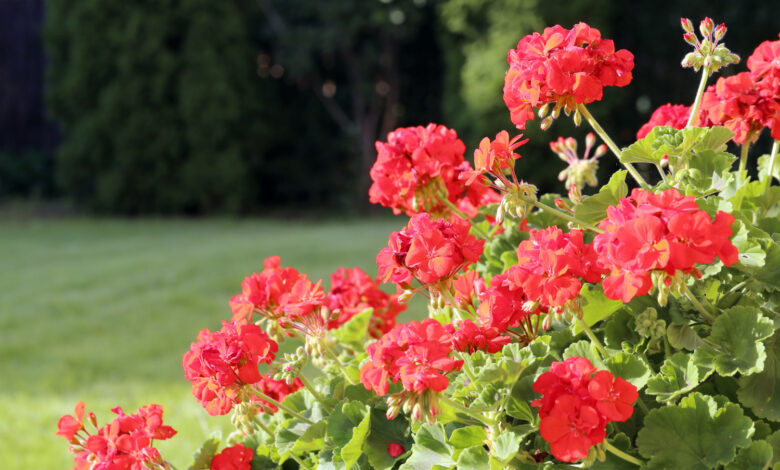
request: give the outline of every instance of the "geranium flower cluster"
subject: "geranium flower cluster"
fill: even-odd
[[[327,305],[332,315],[328,325],[329,329],[337,328],[359,313],[368,308],[374,309],[372,315],[369,326],[369,333],[372,337],[377,338],[389,331],[395,326],[396,317],[407,308],[406,304],[399,303],[397,294],[390,295],[379,288],[379,282],[357,267],[350,269],[342,267],[335,273],[331,274],[331,287],[327,295]]]
[[[547,312],[547,308],[541,307],[538,301],[527,294],[518,279],[522,276],[522,272],[518,272],[519,267],[515,265],[511,267],[504,273],[494,276],[490,281],[490,285],[480,296],[480,304],[478,310],[479,318],[482,326],[488,328],[495,328],[500,332],[505,332],[511,327],[519,327],[523,328],[530,340],[534,336],[537,328],[529,323],[531,314],[539,316]]]
[[[594,239],[593,245],[601,263],[609,270],[609,274],[602,282],[604,293],[609,298],[629,302],[633,297],[647,294],[652,286],[652,272],[662,270],[669,276],[675,275],[676,271],[699,275],[696,264],[711,264],[717,256],[727,267],[738,261],[738,250],[729,240],[732,234],[733,215],[718,210],[714,220],[703,210],[698,207],[693,196],[683,196],[674,188],[655,194],[639,189],[634,189],[630,197],[621,199],[620,204],[607,208],[607,218],[598,225],[604,232],[597,235]]]
[[[639,395],[635,386],[619,377],[615,378],[609,371],[597,371],[588,359],[581,357],[571,357],[562,362],[553,362],[549,371],[542,374],[537,378],[532,389],[543,396],[539,399],[534,400],[530,406],[539,407],[540,427],[540,434],[550,445],[551,453],[556,459],[567,462],[573,462],[587,457],[590,448],[603,441],[606,435],[606,427],[611,421],[624,422],[633,415],[633,405]]]
[[[441,215],[448,214],[450,210],[444,201],[463,208],[475,215],[475,208],[496,199],[497,195],[487,188],[465,184],[472,167],[464,160],[465,145],[457,136],[455,131],[444,126],[432,123],[427,126],[400,128],[388,134],[386,142],[376,142],[377,160],[369,172],[373,183],[369,190],[370,202],[391,208],[395,214],[405,213],[410,216],[424,211]]]
[[[445,329],[451,334],[451,343],[454,350],[471,354],[479,350],[484,351],[491,354],[500,351],[506,345],[510,343],[511,339],[509,336],[501,336],[498,328],[478,325],[470,319],[466,319],[459,322],[457,330],[452,324],[445,325]]]
[[[208,470],[250,470],[254,452],[240,443],[227,448],[213,457]]]
[[[282,296],[290,291],[295,284],[306,276],[291,267],[281,267],[281,261],[279,256],[271,256],[264,261],[264,270],[260,273],[255,273],[245,278],[242,284],[242,293],[235,296],[230,300],[230,306],[233,313],[233,321],[237,324],[251,322],[253,313],[258,313],[263,317],[275,320],[283,314],[281,307]]]
[[[541,230],[531,230],[529,239],[521,242],[516,250],[518,261],[517,266],[509,272],[508,281],[520,286],[529,298],[537,300],[542,306],[559,312],[572,300],[579,296],[583,280],[593,283],[598,282],[607,271],[599,263],[593,246],[584,242],[582,230],[575,230],[565,233],[555,225]]]
[[[526,121],[535,119],[533,110],[552,103],[559,111],[562,107],[569,111],[575,111],[578,105],[600,100],[605,86],[626,86],[632,80],[633,54],[625,49],[616,51],[612,40],[602,39],[599,31],[584,23],[579,23],[570,30],[558,25],[546,28],[542,34],[534,33],[521,39],[515,49],[509,51],[508,56],[509,69],[505,77],[504,100],[510,111],[512,123],[524,130]]]
[[[452,336],[445,327],[435,320],[428,318],[421,322],[415,321],[398,325],[377,341],[366,347],[370,359],[361,367],[360,374],[361,381],[367,390],[372,390],[380,396],[387,394],[390,380],[394,382],[400,381],[405,390],[419,395],[426,391],[443,392],[450,383],[446,375],[450,372],[458,370],[462,367],[464,361],[452,359]]]
[[[74,409],[74,415],[66,415],[59,419],[57,435],[62,436],[72,444],[70,451],[75,454],[73,470],[102,469],[110,469],[145,470],[150,468],[160,470],[170,468],[153,445],[153,440],[163,440],[173,437],[177,432],[172,427],[163,424],[162,418],[163,410],[160,405],[152,404],[140,407],[136,414],[126,415],[120,406],[111,410],[118,415],[112,422],[98,429],[96,419],[93,413],[88,414],[90,424],[96,428],[96,433],[90,434],[84,426],[84,416],[85,406],[83,402],[79,402]]]
[[[279,346],[259,327],[253,324],[237,325],[223,321],[223,326],[218,332],[212,332],[207,329],[202,330],[188,352],[184,354],[182,362],[186,379],[192,382],[192,393],[210,415],[223,415],[229,412],[234,404],[244,401],[243,387],[257,383],[263,380],[258,368],[259,363],[272,363]]]
[[[428,286],[449,280],[457,273],[481,258],[484,242],[469,234],[470,223],[454,215],[450,220],[440,219],[433,221],[428,213],[422,213],[412,217],[406,227],[399,232],[394,232],[390,235],[388,247],[382,249],[377,256],[379,279],[386,282],[390,280],[404,288],[408,288],[414,279]]]

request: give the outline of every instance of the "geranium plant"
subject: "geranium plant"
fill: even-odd
[[[538,195],[536,187],[519,179],[513,167],[525,140],[506,131],[482,140],[470,165],[455,131],[440,125],[397,129],[376,145],[379,156],[371,172],[370,200],[410,218],[377,255],[378,277],[374,278],[359,269],[341,268],[332,275],[329,289],[271,256],[261,272],[249,275],[229,303],[233,314],[218,331],[203,330],[183,357],[184,374],[196,398],[210,415],[232,414],[235,433],[210,438],[195,455],[189,470],[292,468],[354,469],[492,469],[575,468],[766,469],[780,462],[780,347],[775,332],[780,323],[780,186],[775,186],[778,140],[758,162],[757,180],[747,173],[747,153],[765,127],[774,139],[780,138],[780,40],[763,42],[747,60],[748,70],[707,85],[717,70],[740,60],[721,43],[727,28],[706,18],[695,33],[692,22],[683,18],[684,40],[694,47],[682,62],[702,74],[692,106],[666,104],[656,111],[631,145],[620,149],[586,107],[601,100],[611,86],[627,86],[632,80],[633,55],[582,22],[569,30],[558,25],[523,38],[509,54],[503,97],[518,129],[539,116],[545,130],[564,114],[593,127],[580,157],[574,138],[554,139],[550,148],[568,165],[561,173],[568,195]],[[101,428],[80,402],[73,413],[60,419],[58,434],[70,441],[76,469],[172,469],[153,447],[154,440],[172,438],[176,431],[162,424],[162,408],[152,404],[129,416],[117,407],[115,421]],[[596,183],[597,160],[609,151],[625,166],[589,197],[580,190]],[[424,320],[399,323],[398,318],[414,295],[428,299]],[[740,158],[726,151],[730,141],[741,148]],[[383,283],[396,289],[393,295],[380,288]]]

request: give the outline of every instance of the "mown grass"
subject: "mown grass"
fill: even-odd
[[[261,268],[263,259],[274,254],[281,255],[283,264],[293,266],[315,278],[325,277],[340,266],[358,266],[375,275],[375,257],[391,232],[404,224],[401,218],[360,221],[288,222],[264,220],[244,221],[216,220],[105,220],[83,219],[0,222],[0,459],[1,469],[62,469],[72,467],[66,441],[54,435],[57,420],[82,399],[103,424],[113,417],[109,410],[117,405],[132,413],[141,405],[154,402],[165,406],[165,420],[180,432],[173,440],[159,443],[160,451],[179,468],[186,468],[191,454],[214,428],[226,427],[227,419],[209,418],[192,397],[181,368],[181,357],[202,328],[216,329],[229,315],[228,298],[239,291],[242,277]]]

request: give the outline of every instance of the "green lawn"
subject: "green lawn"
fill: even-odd
[[[340,266],[359,266],[371,274],[376,274],[375,257],[392,230],[398,230],[405,222],[400,218],[359,221],[289,222],[260,220],[248,221],[212,220],[101,220],[85,219],[0,222],[0,448],[0,469],[63,469],[72,467],[65,439],[55,436],[57,419],[82,399],[104,424],[113,416],[109,410],[118,404],[130,413],[146,403],[159,403],[165,407],[165,421],[180,432],[174,439],[158,444],[164,456],[182,470],[189,462],[189,457],[209,432],[226,424],[228,419],[211,419],[193,399],[181,368],[181,358],[201,328],[217,329],[222,319],[229,318],[228,298],[239,291],[243,277],[261,268],[264,257],[280,254],[283,265],[293,266],[315,278],[325,277]]]

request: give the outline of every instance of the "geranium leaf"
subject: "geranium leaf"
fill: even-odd
[[[606,211],[607,207],[616,205],[621,198],[625,197],[628,193],[628,187],[625,181],[627,171],[621,170],[614,173],[607,184],[602,187],[598,193],[584,199],[575,207],[575,216],[579,219],[592,224],[596,224],[606,217]]]
[[[460,455],[457,461],[457,468],[460,470],[483,470],[489,467],[489,457],[486,450],[481,446],[475,446],[465,449]]]
[[[671,346],[677,349],[685,349],[693,351],[700,346],[703,342],[694,329],[686,323],[681,325],[671,324],[667,327],[667,337]]]
[[[583,300],[583,320],[588,326],[592,326],[611,315],[625,305],[622,301],[609,299],[604,295],[603,290],[599,285],[595,285],[583,284],[580,295]],[[578,334],[583,331],[578,323],[574,323],[574,335]]]
[[[644,426],[639,432],[636,443],[640,452],[648,460],[647,469],[661,469],[676,468],[690,470],[706,470],[728,463],[734,459],[737,447],[743,447],[750,444],[750,437],[753,432],[753,424],[738,405],[726,402],[721,408],[712,397],[694,393],[682,399],[679,405],[669,405],[652,411],[645,417]]]
[[[441,423],[431,425],[425,424],[421,425],[415,436],[415,440],[411,454],[404,464],[401,465],[400,470],[429,470],[435,466],[442,466],[448,468],[456,464],[452,459],[452,447],[447,443],[446,434]]]
[[[715,319],[708,342],[697,349],[694,354],[695,359],[701,363],[706,363],[711,360],[718,374],[725,376],[730,376],[738,372],[744,375],[752,374],[761,371],[766,357],[765,348],[760,341],[771,336],[774,331],[774,322],[762,315],[757,308],[742,306],[736,306],[729,309]]]
[[[774,421],[780,421],[780,343],[776,335],[766,341],[767,355],[763,370],[759,373],[741,377],[739,381],[740,388],[738,392],[738,396],[743,405],[751,409],[756,416]]]
[[[371,413],[371,418],[370,433],[364,444],[363,451],[367,456],[372,468],[381,470],[393,468],[398,458],[392,458],[388,452],[388,444],[393,443],[399,444],[405,449],[410,449],[413,443],[409,435],[409,424],[406,418],[401,414],[392,420],[388,420],[385,412],[379,409],[372,408]]]
[[[661,367],[660,372],[649,379],[647,383],[646,393],[656,396],[656,400],[660,402],[669,402],[694,389],[712,373],[713,368],[697,364],[693,361],[691,354],[679,352],[667,358]]]
[[[505,463],[513,458],[519,450],[520,443],[523,437],[510,430],[506,430],[497,437],[494,442],[494,452],[493,457]]]
[[[766,469],[772,460],[773,454],[773,447],[765,441],[761,440],[752,442],[748,447],[741,449],[734,460],[725,467],[725,470],[762,470]]]
[[[363,454],[363,446],[369,433],[370,427],[370,415],[367,413],[357,426],[353,428],[351,437],[347,443],[340,449],[340,454],[344,462],[346,470],[351,470]]]
[[[308,427],[301,437],[297,439],[291,450],[291,453],[298,454],[311,452],[321,450],[323,447],[326,425],[325,421],[320,421]]]
[[[220,439],[216,437],[212,437],[203,442],[203,443],[199,449],[193,454],[193,460],[187,470],[209,470],[213,458],[216,454],[220,443]]]
[[[634,355],[625,352],[621,352],[612,356],[605,360],[605,364],[608,370],[616,376],[620,377],[633,384],[636,388],[641,390],[646,384],[651,375],[651,370],[645,363]]]
[[[358,350],[362,349],[364,344],[369,337],[367,332],[370,320],[373,313],[373,308],[368,308],[357,314],[337,329],[332,331],[333,336],[341,342],[346,344]]]
[[[486,433],[484,427],[472,425],[459,428],[453,430],[451,436],[450,434],[449,442],[452,446],[458,449],[463,449],[475,446],[481,446],[486,438]]]
[[[563,353],[563,358],[567,359],[571,357],[583,357],[589,360],[596,369],[601,369],[605,368],[604,364],[600,358],[594,344],[593,346],[589,340],[581,340],[570,345]]]

